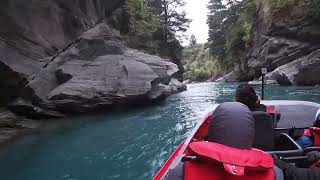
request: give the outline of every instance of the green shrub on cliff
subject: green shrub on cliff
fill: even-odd
[[[310,7],[309,16],[315,21],[319,23],[320,23],[320,0],[311,0]]]
[[[148,2],[144,0],[126,0],[125,6],[124,8],[129,20],[129,26],[128,39],[129,45],[138,48],[145,49],[151,51],[156,48],[156,44],[153,43],[153,35],[157,30],[160,26],[160,21],[158,17],[153,14],[151,7],[148,6]]]
[[[185,4],[185,0],[125,0],[125,5],[124,7],[126,23],[123,24],[129,24],[127,28],[123,28],[122,33],[126,35],[128,44],[130,47],[134,48],[169,59],[174,63],[178,65],[181,73],[183,70],[181,63],[182,46],[181,45],[181,34],[185,32],[188,28],[190,21],[186,16],[186,13],[181,10]]]
[[[276,16],[280,17],[283,16],[287,16],[292,12],[294,8],[303,9],[305,13],[305,18],[309,18],[304,20],[308,20],[319,21],[320,15],[320,0],[268,0],[267,2],[269,6],[269,16]]]
[[[274,14],[281,12],[286,12],[292,7],[301,1],[302,0],[268,0],[269,5],[270,7],[270,11],[271,15]]]
[[[219,64],[221,68],[227,70],[233,67],[236,62],[242,57],[246,49],[250,44],[253,24],[255,19],[256,7],[254,0],[250,0],[236,1],[230,0],[226,2],[221,0],[211,0],[208,7],[210,11],[208,18],[210,46],[211,54],[218,59]]]
[[[237,21],[234,25],[230,27],[230,31],[228,33],[227,31],[226,52],[226,56],[225,60],[227,66],[232,66],[239,58],[249,45],[251,38],[252,28],[253,26],[256,9],[256,7],[254,1],[249,0],[251,1],[244,1]]]
[[[185,75],[186,74],[185,78],[188,79],[200,81],[209,79],[213,76],[219,74],[221,74],[223,70],[222,70],[218,60],[211,55],[209,49],[208,44],[196,44],[198,45],[190,46],[186,47],[183,51],[183,63],[186,71]]]

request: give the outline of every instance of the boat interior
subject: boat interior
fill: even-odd
[[[320,104],[302,101],[276,101],[261,101],[262,104],[266,105],[266,112],[252,112],[255,120],[255,137],[253,147],[259,150],[261,150],[271,155],[277,155],[282,160],[288,163],[291,163],[299,167],[307,167],[311,168],[315,166],[318,167],[320,163],[304,166],[303,164],[308,158],[307,153],[311,151],[320,151],[320,128],[315,129],[312,127],[315,123],[316,115],[320,115]],[[213,113],[218,104],[215,104],[202,120],[198,122],[196,126],[192,132],[190,132],[190,136],[179,146],[169,158],[168,160],[155,177],[154,180],[158,180],[165,176],[168,170],[176,168],[180,162],[190,161],[198,157],[189,154],[188,149],[189,144],[195,142],[207,141],[208,128],[211,121],[214,120]],[[296,141],[297,139],[301,137],[307,129],[312,130],[314,138],[314,146],[303,149]]]
[[[320,144],[315,143],[315,146],[303,149],[300,145],[296,143],[296,140],[303,135],[305,129],[309,129],[314,123],[316,114],[319,109],[319,104],[300,101],[264,101],[268,111],[264,112],[257,111],[252,113],[255,119],[255,138],[253,147],[264,151],[268,153],[278,155],[283,160],[290,163],[298,163],[307,159],[306,154],[311,151],[320,151]],[[208,129],[203,126],[209,126],[210,118],[204,122],[195,135],[193,141],[200,141],[205,140],[204,134],[206,134],[203,129]],[[314,135],[320,137],[320,130],[314,132]]]

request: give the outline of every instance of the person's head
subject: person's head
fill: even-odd
[[[208,141],[214,142],[228,146],[240,149],[251,149],[253,144],[255,131],[254,128],[254,119],[252,113],[248,108],[248,107],[243,104],[235,102],[229,103],[223,103],[219,105],[213,113],[214,118],[210,123],[208,131]]]
[[[252,86],[248,84],[240,84],[236,90],[235,97],[235,101],[238,102],[242,103],[249,107],[250,110],[254,112],[257,107],[258,101],[259,101],[259,97],[256,93]]]

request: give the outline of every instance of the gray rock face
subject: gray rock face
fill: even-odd
[[[40,121],[23,118],[16,115],[6,109],[2,108],[0,108],[0,144],[7,142],[19,136],[20,135],[24,134],[40,127],[43,127],[44,123],[44,121]]]
[[[40,103],[36,101],[34,103],[50,108],[56,109],[63,111],[77,113],[89,112],[106,108],[113,105],[124,104],[136,101],[150,101],[170,95],[175,92],[179,92],[182,88],[183,84],[172,79],[172,75],[179,71],[177,65],[162,59],[156,56],[149,55],[125,47],[119,39],[120,39],[116,32],[110,31],[109,27],[104,24],[100,24],[95,27],[84,34],[79,41],[63,53],[55,58],[47,67],[44,71],[44,75],[40,73],[38,77],[31,82],[28,87],[33,90],[36,97],[41,100]],[[51,81],[43,80],[43,77],[50,77]],[[43,86],[52,88],[38,88]],[[111,52],[106,49],[114,49]],[[92,45],[87,45],[89,41]]]
[[[83,34],[78,40],[62,53],[52,58],[42,70],[30,80],[26,86],[22,97],[32,102],[32,104],[24,103],[14,103],[10,105],[11,109],[17,109],[16,113],[23,114],[27,108],[32,114],[36,113],[40,115],[44,116],[43,108],[47,110],[46,114],[48,117],[56,115],[53,112],[57,110],[61,112],[70,113],[83,113],[107,109],[111,106],[130,103],[136,101],[150,101],[166,97],[174,93],[185,89],[185,85],[176,79],[172,79],[172,75],[179,71],[177,65],[155,56],[145,54],[128,48],[123,45],[119,33],[114,31],[103,23],[98,25]]]
[[[214,81],[214,82],[218,82],[231,83],[238,82],[238,76],[235,71],[233,71],[221,77]]]
[[[23,0],[13,0],[0,2],[2,12],[8,13],[0,15],[0,21],[3,25],[0,31],[0,76],[0,104],[7,104],[11,101],[10,108],[16,109],[16,113],[30,116],[37,115],[49,117],[59,115],[58,111],[68,113],[84,113],[103,109],[106,110],[112,106],[136,102],[151,101],[162,98],[185,89],[184,84],[172,78],[179,70],[177,66],[165,59],[143,53],[126,47],[119,32],[105,23],[110,22],[115,25],[122,12],[118,9],[124,1],[100,0],[88,0],[80,1],[76,0],[64,1],[59,0],[45,1],[37,0],[32,2]]]
[[[132,98],[138,98],[147,94],[152,88],[151,82],[159,77],[149,66],[140,62],[125,58],[124,55],[109,55],[105,56],[101,56],[92,61],[74,60],[68,62],[58,68],[59,71],[66,76],[67,75],[72,78],[49,93],[48,99],[54,102],[59,107],[62,109],[69,109],[72,111],[79,111],[83,112],[96,109],[103,106],[123,103]]]
[[[290,85],[307,86],[311,86],[316,84],[320,84],[320,75],[319,77],[320,69],[320,50],[317,50],[309,55],[286,64],[279,67],[272,72],[270,73],[266,76],[269,80],[273,80],[277,81],[280,85]]]
[[[123,0],[116,1],[112,0],[70,0],[66,1],[62,0],[35,0],[31,1],[25,0],[4,0],[0,2],[0,12],[2,12],[0,16],[0,52],[1,56],[0,61],[0,105],[6,104],[13,99],[20,93],[20,89],[25,86],[33,75],[37,74],[47,62],[47,57],[55,55],[59,51],[63,49],[88,29],[94,26],[100,19],[106,19],[116,9],[121,6]]]
[[[56,111],[50,110],[45,110],[41,108],[37,107],[33,105],[29,102],[26,102],[25,100],[18,98],[7,106],[9,110],[17,115],[26,116],[24,117],[38,119],[57,118],[64,117],[64,115]]]
[[[309,56],[320,48],[320,28],[317,23],[311,20],[308,13],[309,3],[311,1],[304,1],[292,7],[286,9],[287,12],[273,12],[270,1],[257,0],[257,18],[254,27],[252,43],[248,51],[244,62],[245,66],[239,66],[241,74],[239,74],[239,78],[250,79],[252,80],[261,77],[261,67],[265,67],[268,68],[268,72],[273,72],[271,79],[277,80],[279,84],[286,85],[314,85],[319,82],[314,77],[314,72],[317,72],[320,66],[311,68],[313,71],[301,70],[304,69],[310,69],[310,63],[307,63]],[[305,63],[298,63],[299,65],[292,63],[295,61],[305,61]],[[304,79],[293,77],[302,75]]]

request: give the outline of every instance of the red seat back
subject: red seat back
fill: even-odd
[[[218,180],[222,179],[229,180],[252,180],[250,179],[269,180],[274,179],[274,174],[273,169],[274,163],[272,157],[265,153],[261,151],[257,150],[242,150],[229,147],[220,144],[209,142],[196,142],[189,145],[189,150],[190,155],[195,155],[197,159],[185,163],[184,180]]]
[[[316,127],[312,127],[310,128],[309,129],[309,130],[314,138],[314,146],[319,147],[320,147],[320,128]]]
[[[222,165],[223,164],[212,164],[208,163],[198,160],[193,160],[195,161],[186,162],[185,165],[184,176],[184,180],[274,180],[274,173],[273,169],[271,169],[264,171],[249,171],[245,172],[245,175],[241,176],[239,176],[233,175],[226,171]]]

